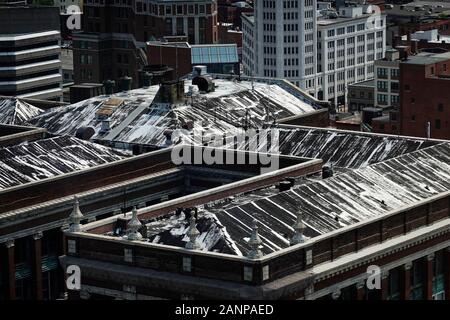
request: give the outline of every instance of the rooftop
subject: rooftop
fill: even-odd
[[[269,112],[271,120],[303,115],[314,112],[322,107],[311,97],[305,94],[297,88],[283,81],[274,81],[270,84],[261,82],[235,81],[220,79],[214,79],[215,91],[207,93],[200,93],[197,86],[192,86],[191,80],[185,81],[185,92],[192,90],[193,97],[174,105],[153,103],[160,86],[155,86],[118,93],[111,97],[106,95],[93,98],[65,107],[53,109],[30,120],[29,124],[47,129],[54,134],[62,134],[75,135],[80,128],[91,128],[92,133],[91,140],[102,140],[130,144],[140,144],[158,147],[166,146],[166,138],[164,134],[167,129],[175,129],[180,126],[186,128],[190,123],[197,129],[220,134],[234,131],[238,127],[243,127],[246,122],[255,127],[262,127]],[[102,132],[102,122],[105,118],[100,115],[107,109],[107,118],[109,122],[110,129]]]
[[[0,149],[0,190],[2,190],[24,184],[58,176],[80,170],[86,169],[114,161],[120,160],[126,158],[125,154],[103,146],[80,140],[76,138],[68,136],[63,136],[52,138],[39,140],[9,147]]]
[[[6,124],[23,125],[27,121],[36,116],[41,114],[45,111],[38,108],[17,98],[0,98],[0,124]]]
[[[279,153],[286,155],[290,155],[307,158],[322,159],[325,165],[332,165],[336,170],[358,169],[422,149],[442,143],[440,140],[429,140],[417,138],[393,136],[374,134],[328,129],[301,127],[287,127],[279,129]],[[273,149],[268,152],[276,152]]]
[[[418,65],[425,65],[432,64],[445,61],[450,60],[450,52],[441,53],[437,54],[433,53],[428,53],[422,52],[420,53],[412,56],[408,56],[408,60],[402,62],[402,63]]]
[[[197,239],[200,245],[200,250],[232,254],[240,256],[245,255],[251,250],[249,243],[253,219],[258,221],[259,235],[263,243],[262,251],[267,254],[289,247],[289,239],[294,235],[293,226],[300,211],[303,215],[303,221],[306,226],[305,235],[309,238],[314,237],[385,214],[409,205],[413,205],[432,197],[450,191],[450,144],[442,143],[431,147],[420,150],[327,179],[299,185],[288,191],[251,200],[243,204],[228,203],[201,207],[199,211],[196,226],[200,233]],[[187,234],[189,223],[183,213],[179,214],[174,213],[166,218],[144,221],[148,229],[146,241],[154,243],[184,247],[189,240]]]
[[[375,85],[375,81],[373,78],[372,80],[368,80],[351,84],[350,86],[353,87],[374,87]]]

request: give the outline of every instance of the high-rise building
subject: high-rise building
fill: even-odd
[[[75,83],[96,82],[100,83],[106,80],[117,80],[124,76],[133,78],[133,88],[138,86],[139,71],[146,65],[151,65],[152,61],[147,61],[145,51],[147,41],[161,39],[167,36],[183,36],[192,44],[206,44],[218,42],[217,15],[217,5],[216,0],[178,1],[153,0],[148,2],[137,0],[110,1],[102,0],[87,0],[84,5],[83,24],[83,32],[74,34],[74,53]]]
[[[263,77],[284,78],[288,79],[299,86],[305,88],[308,80],[314,79],[316,72],[317,14],[315,0],[297,1],[282,1],[267,0],[255,2],[253,39],[254,49],[254,60],[250,67],[244,66],[250,75]],[[244,30],[244,37],[249,32]]]
[[[345,98],[348,85],[356,82],[363,81],[373,78],[374,70],[374,60],[384,58],[386,31],[385,15],[381,14],[374,6],[366,5],[347,7],[342,7],[337,11],[328,6],[318,9],[316,0],[297,1],[256,1],[253,27],[250,19],[243,19],[243,54],[244,72],[248,75],[267,77],[284,78],[292,82],[320,100],[328,100],[336,106],[345,104]],[[246,58],[245,54],[253,51],[254,60]]]
[[[21,4],[1,3],[0,8],[0,95],[50,100],[62,100],[62,83],[60,53],[60,29],[59,10],[54,7],[38,7]]]

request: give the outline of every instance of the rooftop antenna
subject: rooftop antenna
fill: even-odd
[[[427,139],[430,139],[431,137],[431,123],[429,122],[427,122],[426,127],[426,131]]]

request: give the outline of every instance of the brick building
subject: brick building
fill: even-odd
[[[253,7],[247,1],[231,0],[218,0],[218,12],[219,22],[224,23],[230,23],[235,27],[242,28],[242,20],[241,16],[243,12],[244,13],[253,12]]]
[[[443,53],[434,55],[414,56],[400,64],[400,82],[401,86],[400,95],[400,134],[412,136],[427,137],[428,123],[430,124],[431,137],[441,139],[450,139],[450,93],[448,89],[450,84],[450,53]]]
[[[81,290],[69,292],[70,299],[290,299],[389,300],[441,300],[450,298],[450,218],[449,197],[450,185],[448,180],[450,145],[446,142],[433,142],[433,146],[354,171],[350,170],[335,177],[321,179],[304,184],[293,178],[280,184],[279,189],[257,189],[234,198],[233,193],[227,192],[227,199],[217,201],[217,189],[209,189],[209,195],[202,193],[173,200],[162,205],[135,210],[119,219],[115,217],[83,226],[72,220],[73,231],[66,232],[66,255],[60,259],[63,266],[76,265],[81,268]],[[380,288],[371,289],[365,284],[374,265],[378,268]],[[306,169],[314,163],[305,159],[305,163],[285,167],[279,171],[295,177],[294,171],[302,166]],[[250,178],[263,179],[268,176]],[[188,205],[192,211],[184,210]]]
[[[128,0],[123,2],[102,0],[98,1],[89,0],[84,3],[83,26],[83,32],[74,34],[74,77],[75,83],[90,82],[101,83],[106,80],[117,80],[124,76],[128,76],[134,79],[132,87],[138,87],[139,71],[149,64],[146,58],[145,50],[147,41],[160,39],[166,36],[187,36],[189,42],[195,44],[218,43],[217,18],[217,4],[215,0],[181,1],[167,1],[155,0],[148,2],[136,0]]]

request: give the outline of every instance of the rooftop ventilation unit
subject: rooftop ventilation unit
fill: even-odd
[[[213,79],[208,76],[202,75],[196,77],[192,80],[192,84],[195,85],[197,85],[200,92],[206,92],[204,93],[212,92],[215,90],[215,86],[213,80]]]
[[[206,66],[198,65],[193,67],[193,77],[202,76],[206,75],[207,73],[207,68]]]

